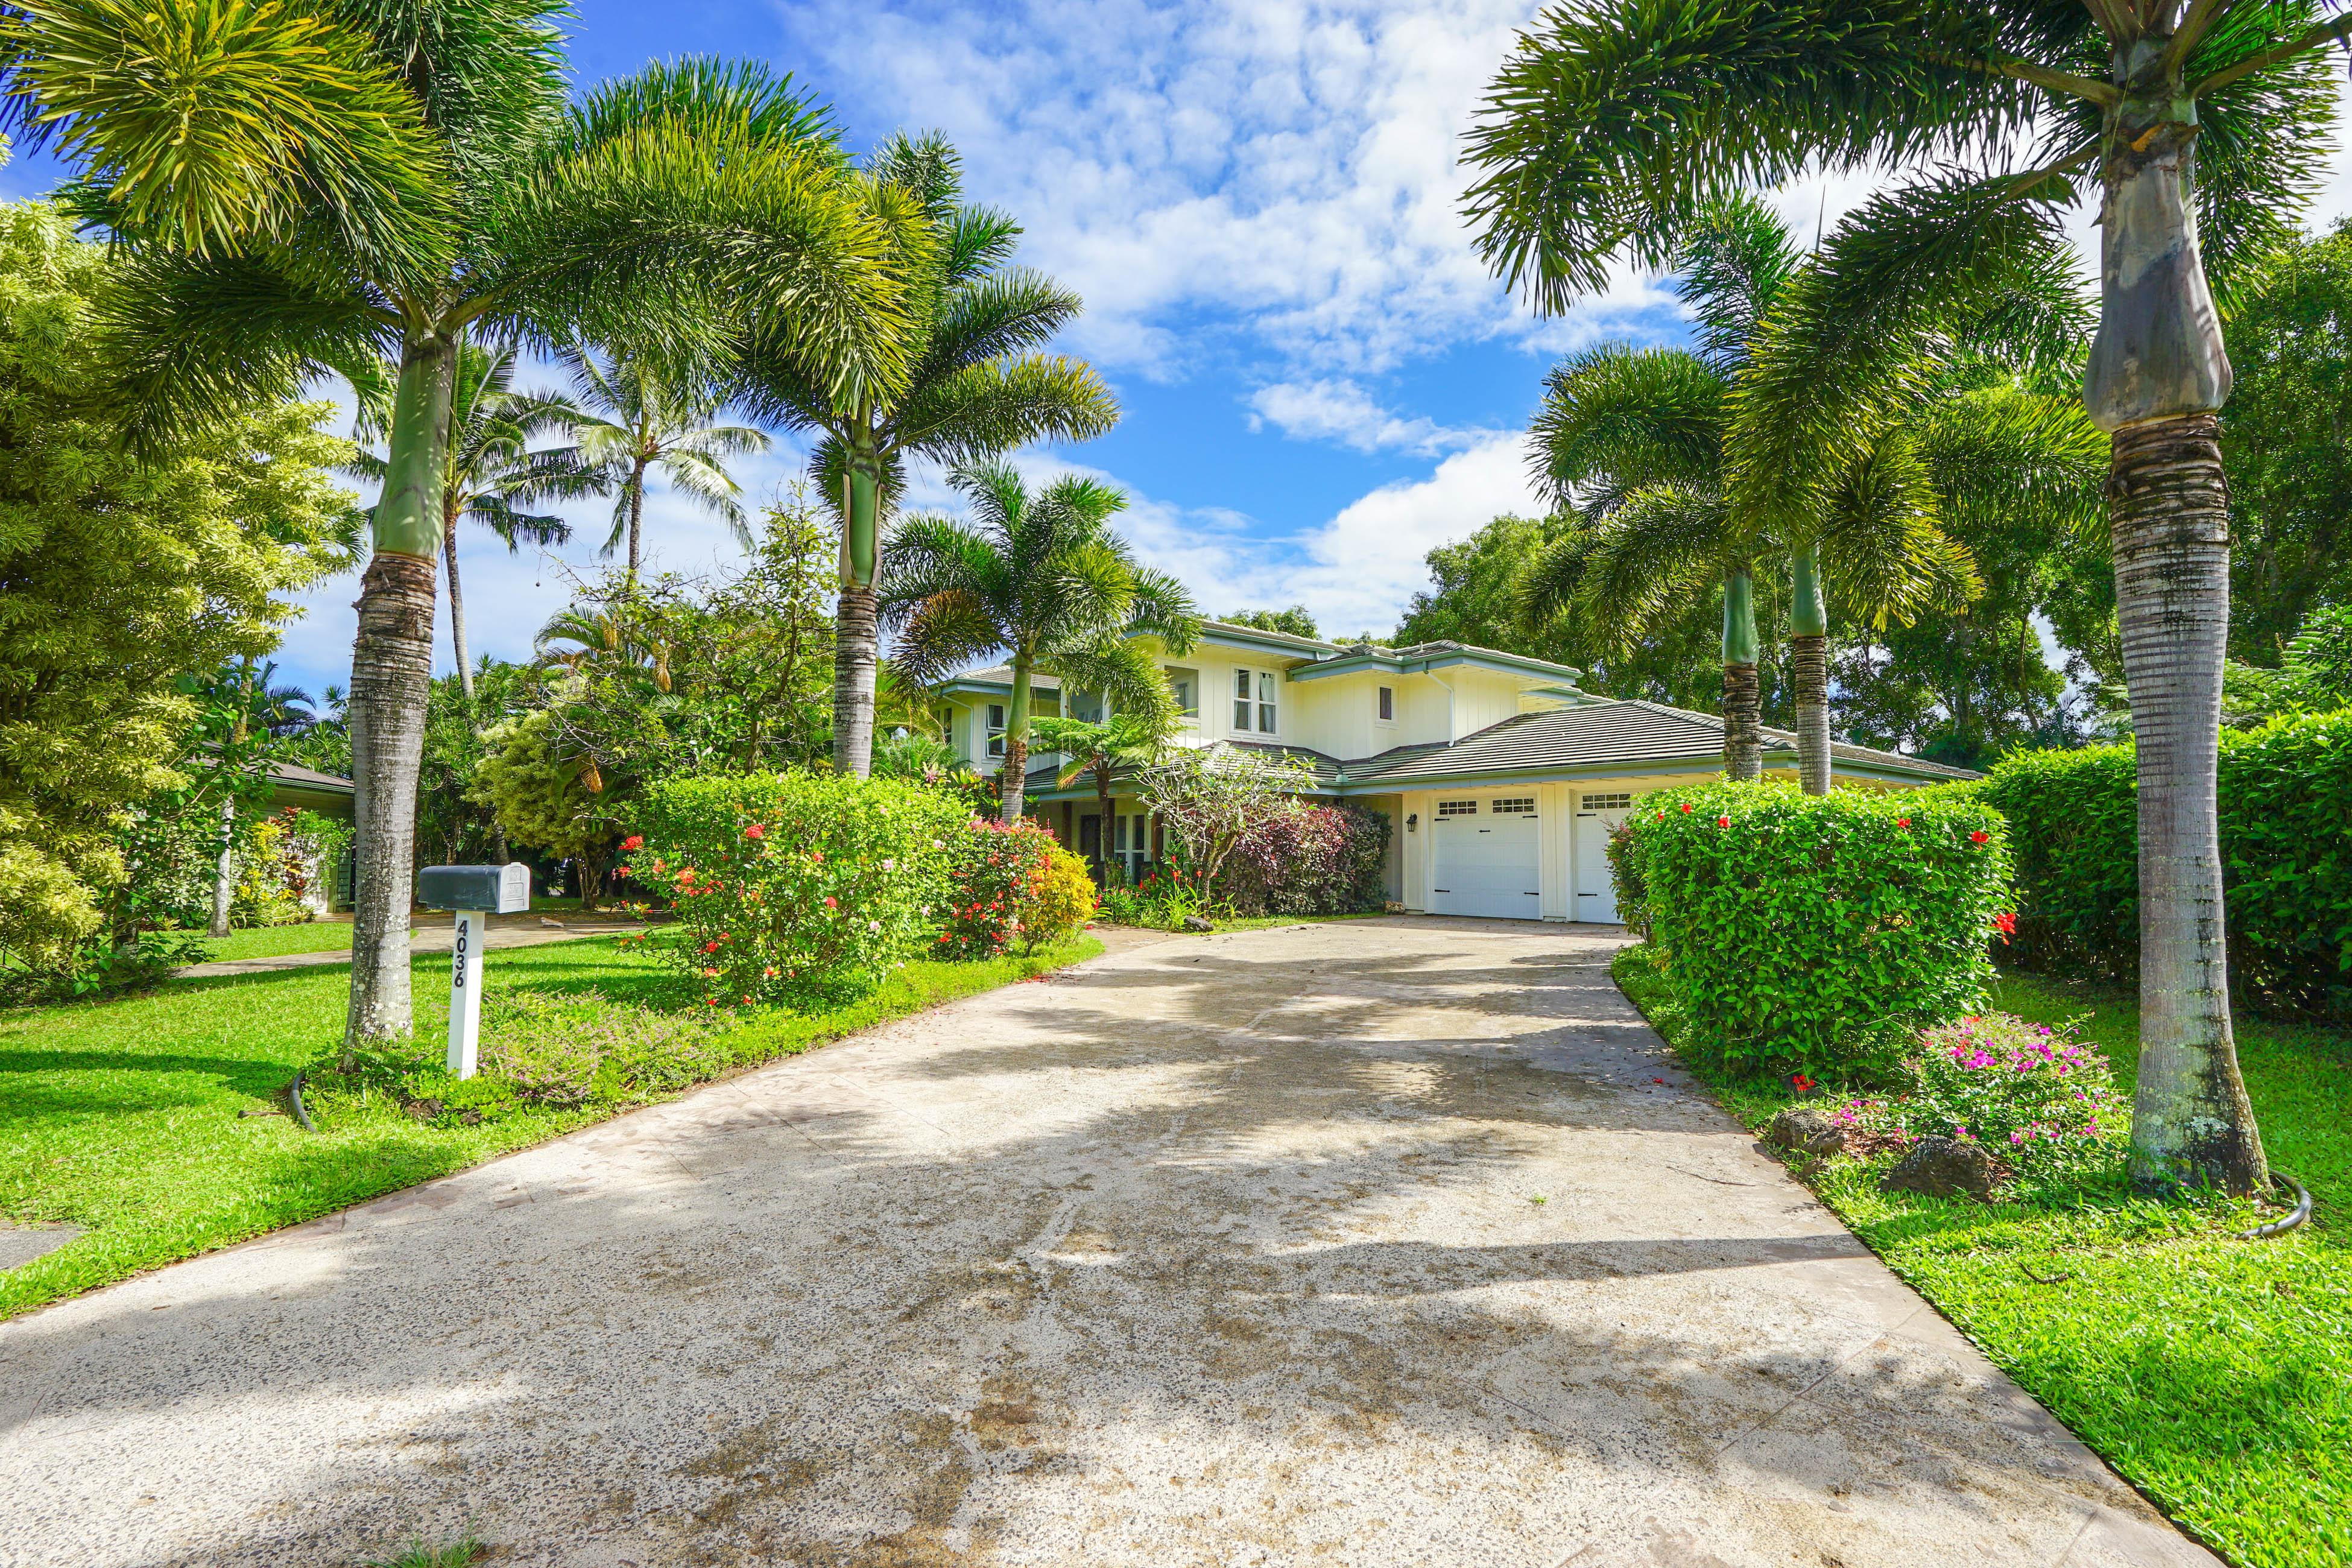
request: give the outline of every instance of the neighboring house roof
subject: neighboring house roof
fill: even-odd
[[[1243,742],[1236,749],[1281,752],[1306,757],[1315,767],[1318,787],[1338,793],[1370,793],[1579,773],[1636,773],[1655,763],[1716,763],[1724,753],[1721,719],[1644,700],[1597,700],[1581,705],[1517,715],[1454,742],[1401,746],[1368,758],[1341,762],[1305,749]],[[1850,773],[1878,773],[1923,782],[1977,778],[1975,772],[1913,757],[1833,741],[1832,760]],[[1795,757],[1795,736],[1767,728],[1761,731],[1768,759],[1783,762]],[[1054,770],[1043,769],[1032,773],[1032,793],[1042,795],[1054,791]],[[1066,793],[1092,794],[1091,785]]]
[[[310,790],[350,795],[354,793],[354,784],[351,779],[320,772],[289,763],[279,762],[270,765],[273,781]]]
[[[1571,685],[1583,673],[1572,667],[1448,640],[1387,648],[1366,643],[1345,645],[1216,621],[1202,623],[1202,641],[1258,648],[1304,660],[1285,671],[1286,680],[1306,680],[1361,672],[1426,673],[1451,667],[1469,665],[1544,679],[1549,684],[1535,689],[1569,700],[1592,700]],[[1008,665],[997,665],[960,673],[934,688],[942,694],[992,696],[1010,690],[1012,673]],[[1055,691],[1058,684],[1052,676],[1032,673],[1033,690]]]
[[[1712,761],[1723,755],[1723,727],[1720,718],[1643,700],[1617,700],[1523,714],[1475,733],[1450,746],[1432,748],[1386,763],[1378,758],[1347,765],[1347,784],[1401,784],[1466,779],[1477,775],[1557,773],[1661,761]],[[1966,779],[1979,774],[1917,758],[1832,742],[1833,761],[1922,778]],[[1762,731],[1768,755],[1794,754],[1795,736],[1768,728]]]
[[[1011,690],[1012,670],[1008,665],[1000,665],[965,672],[940,683],[935,689],[944,694],[962,691],[983,695],[992,695]],[[1058,690],[1058,681],[1053,675],[1033,672],[1030,678],[1032,692],[1055,692]]]
[[[350,816],[354,807],[354,784],[350,779],[283,762],[270,764],[272,807],[298,806],[329,816]]]

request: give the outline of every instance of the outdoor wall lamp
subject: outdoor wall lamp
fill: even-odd
[[[1408,814],[1407,829],[1409,833],[1417,832],[1418,813]]]

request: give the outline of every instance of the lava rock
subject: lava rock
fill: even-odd
[[[1837,1125],[1826,1112],[1815,1109],[1788,1108],[1777,1113],[1765,1132],[1766,1142],[1798,1153],[1826,1156],[1844,1151],[1846,1130]]]
[[[1942,1197],[1964,1194],[1980,1199],[1990,1196],[2000,1173],[1990,1153],[1979,1143],[1938,1137],[1922,1138],[1879,1184],[1883,1192],[1907,1191]]]
[[[1181,926],[1182,931],[1196,932],[1212,932],[1216,929],[1212,922],[1196,915],[1188,915],[1182,920]]]

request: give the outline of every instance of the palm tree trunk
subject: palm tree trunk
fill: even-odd
[[[2221,679],[2229,621],[2229,522],[2216,418],[2232,380],[2189,205],[2195,130],[2165,81],[2137,79],[2107,128],[2102,237],[2103,316],[2085,376],[2085,406],[2114,441],[2108,490],[2119,631],[2137,742],[2141,1014],[2131,1163],[2134,1183],[2147,1191],[2205,1183],[2242,1195],[2268,1186],[2267,1162],[2237,1063],[2230,1008],[2217,805]]]
[[[408,942],[416,805],[430,670],[446,447],[456,358],[456,345],[447,334],[424,331],[404,344],[388,447],[387,472],[374,514],[374,553],[363,576],[349,706],[353,761],[356,868],[351,984],[345,1049],[412,1033]]]
[[[627,580],[634,584],[638,578],[640,567],[645,464],[641,458],[635,467],[630,482],[627,537]]]
[[[873,586],[856,587],[845,584],[840,591],[836,615],[836,640],[834,709],[833,763],[836,772],[864,777],[870,772],[877,671],[878,667],[877,595]]]
[[[1793,555],[1790,648],[1797,743],[1801,787],[1807,795],[1829,794],[1832,774],[1827,687],[1827,624],[1820,586],[1818,546],[1808,546]]]
[[[2200,415],[2130,426],[2115,433],[2110,495],[2118,616],[2137,742],[2141,995],[2140,1062],[2135,1098],[2132,1161],[2135,1182],[2149,1190],[2204,1183],[2243,1194],[2268,1185],[2266,1159],[2238,1066],[2230,1010],[2223,889],[2217,825],[2218,748],[2223,653],[2228,629],[2228,521],[2216,416]]]
[[[224,800],[221,810],[221,828],[208,935],[215,938],[228,936],[230,929],[230,914],[235,885],[235,863],[232,847],[235,817],[234,797]]]
[[[1013,659],[1005,738],[1005,755],[1001,774],[1001,820],[1009,824],[1020,820],[1025,805],[1025,774],[1028,754],[1031,696],[1031,673],[1028,655],[1016,653]]]
[[[878,652],[876,580],[878,562],[879,458],[855,453],[845,481],[835,699],[834,764],[836,772],[865,777],[870,773]]]
[[[1111,791],[1111,773],[1107,763],[1094,768],[1100,826],[1095,870],[1098,886],[1106,889],[1109,887],[1108,877],[1115,818],[1115,804]]]
[[[475,694],[465,627],[465,618],[454,523],[453,520],[445,522],[443,544],[446,574],[446,589],[451,610],[451,633],[454,657],[461,691],[467,710],[471,711]]]
[[[1743,569],[1727,574],[1723,631],[1725,756],[1727,775],[1737,781],[1754,782],[1761,776],[1760,695],[1758,663],[1759,650],[1754,615],[1752,574]]]

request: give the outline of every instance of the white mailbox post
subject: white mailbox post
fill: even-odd
[[[489,913],[520,913],[529,909],[530,869],[526,864],[515,862],[501,866],[445,866],[422,868],[417,879],[419,898],[427,907],[455,911],[446,1070],[461,1079],[476,1074],[481,985]]]

